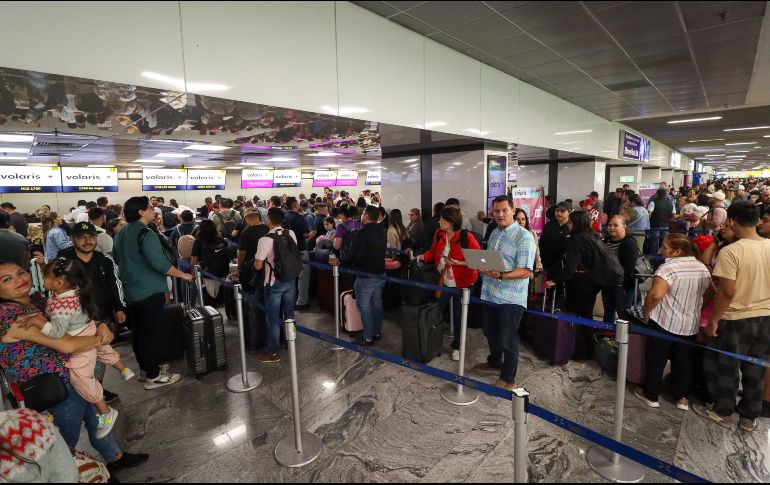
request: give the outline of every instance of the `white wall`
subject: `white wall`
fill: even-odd
[[[241,189],[241,171],[227,170],[226,190],[208,191],[163,191],[143,192],[141,179],[131,180],[119,180],[119,192],[107,193],[69,193],[47,194],[1,194],[0,201],[5,202],[12,202],[20,212],[30,212],[45,204],[51,205],[54,211],[67,214],[70,208],[76,206],[78,200],[94,201],[101,196],[106,196],[111,204],[118,203],[122,204],[129,198],[135,196],[146,195],[164,196],[167,205],[170,199],[175,199],[180,204],[195,208],[202,206],[205,198],[209,197],[213,198],[217,194],[232,198],[242,195],[252,199],[255,194],[264,199],[274,195],[287,194],[291,196],[297,196],[302,193],[308,196],[312,193],[320,194],[323,187],[312,187],[312,179],[302,179],[302,186],[298,188],[248,189]],[[357,197],[360,192],[367,189],[384,193],[380,186],[365,186],[366,171],[359,171],[358,185],[354,187],[339,187],[334,190],[344,190],[352,193]],[[385,207],[390,208],[386,200]]]
[[[612,191],[622,186],[626,183],[620,181],[620,177],[633,176],[635,181],[632,183],[628,183],[631,190],[638,191],[638,187],[642,178],[642,169],[641,165],[630,167],[625,167],[611,166],[610,171],[610,177],[609,190]],[[603,194],[605,197],[607,194]]]
[[[400,209],[405,221],[408,220],[408,212],[413,208],[421,209],[421,178],[419,156],[383,159],[381,163],[382,171],[382,194],[388,194],[383,203],[387,209]],[[405,162],[405,160],[414,160],[418,161]]]
[[[643,168],[642,172],[642,176],[641,183],[644,184],[651,184],[662,181],[662,170],[660,169],[647,168]]]
[[[352,117],[407,126],[432,126],[439,131],[464,135],[479,134],[489,139],[577,152],[604,158],[617,158],[620,129],[627,129],[420,35],[349,2],[200,2],[196,1],[118,2],[103,4],[88,2],[0,2],[0,14],[4,27],[0,31],[0,66],[133,84],[155,88],[181,90],[289,108],[336,113]],[[65,55],[50,46],[61,45],[61,39],[82,38],[83,19],[88,19],[89,39],[113,39],[117,27],[133,25],[149,35],[132,35],[130,42],[91,42],[87,49],[71,49]],[[667,165],[670,148],[652,140],[651,164]],[[146,70],[177,79],[171,82],[150,79],[141,75]],[[557,132],[591,130],[581,134],[557,136]],[[34,24],[34,42],[30,42],[29,29]],[[269,53],[255,59],[257,50]]]
[[[546,194],[548,194],[549,182],[549,164],[545,163],[546,164],[530,165],[519,165],[518,170],[518,182],[509,184],[509,186],[515,185],[518,187],[534,187],[543,186],[546,190]]]
[[[577,162],[575,163],[559,163],[558,168],[558,183],[557,188],[558,194],[558,201],[562,201],[566,199],[572,199],[575,207],[579,207],[578,203],[586,198],[591,191],[595,191],[602,195],[604,191],[606,162]]]
[[[452,197],[457,198],[460,202],[462,210],[470,219],[474,226],[474,230],[479,232],[483,224],[477,219],[476,214],[480,211],[485,211],[486,183],[486,153],[499,154],[495,152],[474,151],[468,152],[432,155],[432,203],[443,202]]]

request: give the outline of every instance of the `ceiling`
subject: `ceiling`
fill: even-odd
[[[537,2],[507,1],[355,1],[358,5],[610,120],[615,120],[696,110],[745,106],[748,98],[753,105],[770,104],[770,92],[761,86],[763,82],[770,83],[770,72],[762,71],[752,83],[756,59],[770,54],[770,48],[756,52],[768,4],[763,1],[709,2],[691,1],[685,2],[559,1]]]

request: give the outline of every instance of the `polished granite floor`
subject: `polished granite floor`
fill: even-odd
[[[109,370],[105,387],[121,395],[115,406],[121,412],[114,432],[126,450],[151,453],[149,463],[117,475],[123,482],[513,482],[511,402],[483,395],[474,406],[460,407],[445,403],[438,394],[442,381],[345,350],[337,352],[326,350],[321,343],[300,334],[297,341],[300,391],[303,426],[322,437],[324,452],[313,464],[297,469],[282,468],[274,459],[275,445],[292,431],[289,366],[287,357],[279,364],[265,365],[248,356],[248,368],[265,376],[260,388],[245,394],[232,394],[225,389],[226,378],[239,372],[237,329],[231,321],[228,328],[230,371],[211,374],[197,382],[180,362],[173,370],[185,374],[179,384],[148,392],[137,382],[123,383],[115,371]],[[624,442],[715,482],[770,482],[770,422],[763,420],[757,432],[728,431],[706,423],[692,413],[678,410],[664,399],[659,410],[650,410],[627,392]],[[615,381],[592,362],[553,367],[535,357],[530,348],[523,346],[518,381],[530,392],[534,403],[606,435],[612,434]],[[539,482],[604,482],[588,467],[584,454],[591,444],[532,416],[529,425],[529,480]],[[389,316],[379,349],[398,354],[402,343],[396,315]],[[468,366],[486,359],[486,342],[480,330],[469,330]],[[312,310],[298,315],[298,324],[332,333],[331,316]],[[446,370],[457,370],[446,353],[430,364]],[[118,348],[130,366],[137,367],[129,345]],[[664,476],[648,470],[644,482],[670,481]],[[81,448],[89,449],[86,439],[81,439]]]

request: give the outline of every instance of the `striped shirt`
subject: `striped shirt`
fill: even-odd
[[[711,283],[711,276],[706,266],[694,257],[669,258],[656,272],[654,276],[662,278],[671,288],[660,303],[652,310],[650,318],[666,331],[677,335],[690,336],[698,333],[704,294]]]
[[[536,244],[534,238],[530,232],[516,222],[502,231],[499,227],[491,233],[488,249],[501,252],[507,271],[526,268],[531,270],[534,264],[536,249]],[[514,304],[526,307],[528,294],[529,278],[498,280],[484,275],[481,298],[487,301],[500,304]]]

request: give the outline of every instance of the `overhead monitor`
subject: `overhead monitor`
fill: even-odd
[[[508,156],[487,155],[487,162],[486,166],[487,176],[487,209],[491,212],[492,202],[496,197],[506,194],[507,186],[506,178],[507,172],[507,164]]]
[[[25,193],[62,192],[61,172],[59,166],[0,166],[0,193]]]
[[[645,137],[639,136],[624,130],[620,130],[620,143],[619,158],[625,160],[630,160],[640,162],[648,162],[651,146],[651,141]]]
[[[300,170],[273,170],[273,181],[274,187],[301,187],[301,183],[302,177]]]
[[[155,191],[162,190],[166,191],[181,190],[185,190],[187,183],[187,169],[154,169],[144,168],[142,171],[142,191]]]
[[[670,163],[672,168],[680,169],[681,167],[681,163],[682,157],[681,153],[675,151],[671,151],[671,159]]]
[[[61,175],[63,192],[67,193],[74,192],[118,192],[118,173],[117,168],[99,168],[77,167],[61,167]]]
[[[381,171],[368,171],[367,173],[365,185],[369,186],[376,186],[381,185]]]
[[[318,170],[314,172],[313,179],[312,187],[333,187],[336,185],[337,177],[337,172],[328,170]]]
[[[241,176],[241,188],[244,189],[273,188],[274,181],[273,180],[273,170],[257,169],[243,169]]]
[[[226,170],[216,170],[188,169],[186,190],[224,190],[226,186]]]
[[[358,185],[358,171],[342,170],[337,171],[337,179],[336,186],[343,187],[353,187]]]

